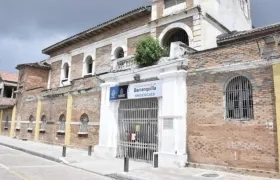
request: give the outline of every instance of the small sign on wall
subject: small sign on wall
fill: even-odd
[[[144,98],[161,97],[162,95],[162,82],[160,81],[149,81],[151,82],[138,83],[134,84],[130,84],[128,88],[128,99],[139,99]]]
[[[123,85],[125,86],[118,86],[110,87],[110,100],[126,99],[127,99],[127,95],[128,85]]]
[[[158,80],[160,81],[152,81],[141,83],[129,84],[131,85],[118,86],[110,87],[110,100],[129,99],[139,99],[146,98],[161,97],[162,95],[162,81]]]

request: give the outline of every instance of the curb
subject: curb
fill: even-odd
[[[91,173],[105,177],[112,178],[118,180],[144,180],[146,179],[138,178],[133,176],[127,175],[120,173],[108,174],[104,174],[96,172],[86,169],[78,167],[77,166],[66,163],[62,160],[59,158],[55,158],[51,156],[40,153],[33,151],[18,147],[18,146],[11,145],[3,143],[0,142],[0,145],[23,152],[39,157],[52,161],[59,163],[62,163],[67,166],[78,169]]]
[[[51,156],[36,152],[29,150],[24,149],[16,146],[5,144],[0,142],[0,145],[4,146],[17,150],[33,155],[39,157],[49,160],[60,163],[63,161],[59,160],[61,159],[55,158]]]

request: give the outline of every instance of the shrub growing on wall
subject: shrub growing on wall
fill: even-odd
[[[135,60],[137,64],[141,67],[151,66],[152,65],[156,63],[161,57],[168,56],[168,54],[167,50],[162,48],[160,45],[158,40],[150,36],[147,37],[142,39],[137,43],[136,49]]]

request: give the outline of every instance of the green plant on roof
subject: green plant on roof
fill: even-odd
[[[150,36],[149,36],[140,40],[137,44],[136,49],[135,60],[136,62],[139,67],[145,67],[150,66],[156,63],[161,57],[168,56],[168,51],[160,46],[160,44],[158,40]]]

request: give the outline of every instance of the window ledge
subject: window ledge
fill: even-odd
[[[8,130],[8,127],[4,127],[4,130]]]
[[[65,131],[60,130],[56,132],[58,133],[56,134],[61,135],[65,135]]]
[[[32,132],[33,130],[33,128],[27,128],[27,132]]]
[[[226,118],[226,120],[231,121],[236,121],[245,122],[250,121],[255,119],[252,118],[244,119],[240,118],[242,119],[236,119]]]
[[[20,128],[16,128],[16,131],[20,131]]]
[[[187,4],[184,2],[181,3],[167,8],[166,7],[163,11],[163,16],[167,16],[170,15],[175,14],[187,8]]]
[[[45,133],[47,131],[44,129],[40,129],[39,132],[41,133]]]
[[[86,77],[92,77],[93,75],[93,73],[88,73],[90,74],[86,74],[82,77],[88,78]]]
[[[78,135],[88,135],[88,132],[78,132]]]

